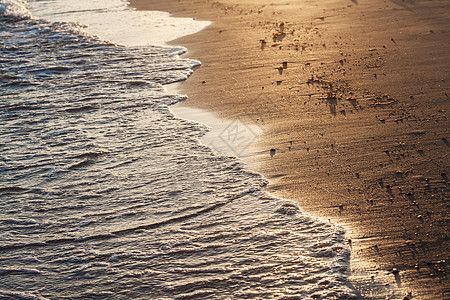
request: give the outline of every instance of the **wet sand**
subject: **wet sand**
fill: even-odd
[[[367,297],[372,291],[390,286],[375,286],[370,278],[386,277],[386,282],[412,299],[450,299],[450,284],[448,279],[449,239],[449,160],[450,31],[449,2],[441,0],[417,1],[409,0],[277,1],[269,2],[261,0],[177,1],[132,0],[132,6],[141,9],[169,11],[174,15],[213,21],[211,26],[199,33],[174,41],[190,49],[187,57],[201,60],[202,66],[180,87],[189,97],[186,105],[213,111],[223,118],[240,120],[263,127],[265,131],[253,156],[247,160],[251,168],[261,173],[270,180],[269,191],[275,195],[297,201],[303,211],[345,226],[352,249],[352,269],[355,275],[355,284]]]

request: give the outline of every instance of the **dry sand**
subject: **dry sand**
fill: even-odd
[[[365,279],[356,279],[355,284],[362,292],[371,290],[370,276],[387,275],[392,285],[411,292],[414,299],[450,299],[450,286],[448,278],[449,240],[449,162],[450,28],[450,2],[446,0],[340,0],[306,1],[222,0],[218,1],[178,0],[132,0],[132,5],[138,9],[163,10],[175,15],[213,21],[212,25],[200,33],[174,41],[189,48],[188,57],[201,60],[202,66],[180,87],[189,97],[186,105],[214,111],[221,117],[242,120],[266,128],[254,157],[248,160],[250,167],[260,172],[270,180],[269,191],[276,195],[297,201],[305,212],[340,223],[346,228],[352,247],[352,268],[355,274],[363,274]]]

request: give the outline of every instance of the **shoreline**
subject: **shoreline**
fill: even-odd
[[[448,158],[449,146],[445,139],[448,135],[449,54],[444,50],[449,38],[448,18],[440,14],[445,1],[416,2],[360,3],[356,1],[326,1],[316,5],[287,2],[283,5],[265,5],[260,1],[239,5],[233,0],[207,3],[133,0],[131,4],[134,8],[169,11],[175,16],[192,17],[215,22],[202,32],[174,41],[190,49],[186,56],[202,61],[202,66],[180,87],[190,97],[185,105],[213,111],[220,117],[242,120],[262,126],[266,129],[258,146],[262,154],[249,161],[249,166],[270,180],[268,191],[276,196],[296,201],[304,212],[342,224],[352,242],[352,268],[354,272],[387,276],[394,287],[400,286],[416,299],[442,299],[449,295],[447,274],[448,270]]]

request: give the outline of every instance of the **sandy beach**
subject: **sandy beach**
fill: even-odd
[[[258,171],[271,181],[267,190],[277,196],[297,201],[304,212],[341,224],[346,230],[352,250],[351,268],[355,276],[355,285],[363,292],[371,286],[371,276],[384,276],[391,286],[402,290],[406,299],[450,299],[448,274],[449,244],[449,168],[450,22],[450,3],[444,0],[416,1],[410,0],[370,1],[356,0],[296,1],[290,0],[269,2],[261,0],[177,1],[132,0],[130,5],[141,10],[160,10],[169,12],[178,17],[190,17],[214,22],[206,30],[173,42],[188,48],[187,57],[200,60],[202,64],[180,88],[188,95],[187,106],[209,110],[226,119],[236,119],[265,128],[253,156],[246,159],[250,169]]]

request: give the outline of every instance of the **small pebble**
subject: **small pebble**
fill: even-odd
[[[276,153],[276,149],[271,149],[270,152],[271,157],[273,157],[275,154]]]

